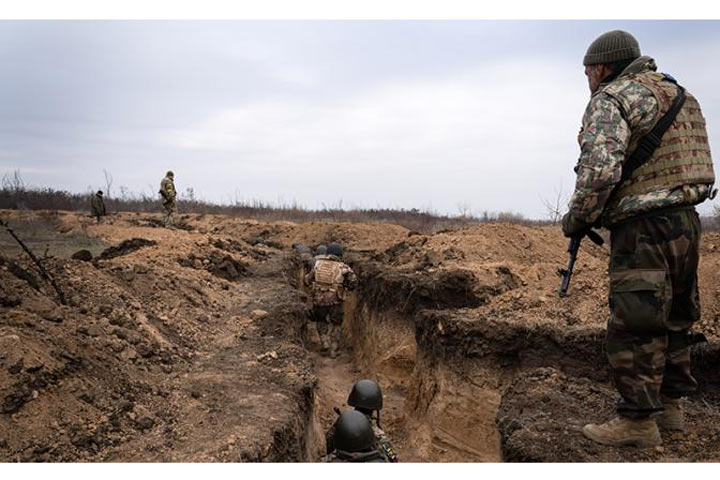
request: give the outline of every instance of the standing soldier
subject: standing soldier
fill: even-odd
[[[91,201],[91,215],[96,217],[98,225],[102,221],[102,217],[106,215],[106,210],[103,198],[103,192],[100,190],[98,190],[95,195],[92,196]]]
[[[172,171],[168,171],[161,182],[161,186],[159,192],[163,199],[163,206],[166,212],[166,216],[164,220],[164,223],[166,227],[172,226],[173,222],[173,216],[177,213],[176,200],[176,191],[174,183],[174,174]]]
[[[343,302],[347,292],[355,289],[357,285],[357,278],[351,268],[342,261],[343,249],[338,243],[332,243],[327,246],[327,255],[317,259],[312,269],[305,278],[306,284],[310,286],[312,291],[313,315],[323,351],[328,350],[328,336],[331,359],[338,356],[337,348],[342,335],[343,309]]]
[[[563,233],[570,238],[599,223],[611,232],[610,285],[610,316],[607,329],[606,351],[620,397],[617,407],[618,416],[604,424],[589,424],[582,429],[585,436],[601,444],[647,447],[661,444],[659,429],[683,430],[684,421],[679,399],[696,390],[697,384],[690,371],[690,346],[703,340],[702,334],[692,334],[689,329],[700,317],[697,273],[701,227],[694,205],[714,196],[713,186],[715,179],[705,122],[697,100],[668,75],[657,73],[655,60],[641,55],[637,40],[629,33],[616,30],[601,35],[590,45],[584,58],[585,71],[592,95],[584,115],[579,139],[581,154],[576,167],[577,181],[568,212],[563,219]]]

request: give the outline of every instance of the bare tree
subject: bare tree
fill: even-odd
[[[470,218],[472,215],[472,208],[469,202],[459,202],[456,206],[458,211],[459,217],[465,219]]]
[[[111,173],[104,169],[103,168],[103,173],[105,178],[106,188],[106,189],[105,193],[107,198],[111,198],[111,189],[113,182],[113,177]]]
[[[547,214],[548,220],[554,224],[559,223],[566,208],[565,206],[566,200],[563,190],[562,183],[556,190],[552,199],[548,199],[541,197],[541,200],[546,210]]]

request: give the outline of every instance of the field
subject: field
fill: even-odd
[[[364,377],[378,380],[385,395],[382,423],[403,462],[490,461],[594,462],[625,461],[720,461],[720,373],[720,305],[719,301],[720,233],[707,233],[702,240],[700,278],[703,317],[696,327],[710,342],[693,349],[693,367],[701,389],[684,401],[689,427],[685,433],[664,434],[662,447],[647,449],[603,447],[585,439],[579,431],[585,423],[608,419],[616,400],[602,346],[607,315],[607,249],[583,244],[568,298],[558,298],[558,269],[565,266],[567,242],[557,226],[536,226],[491,222],[424,234],[392,223],[262,221],[207,214],[182,215],[180,229],[159,228],[160,214],[120,212],[99,225],[85,215],[67,212],[4,210],[0,214],[35,252],[67,298],[66,306],[10,236],[0,230],[0,461],[126,462],[147,461],[317,461],[324,450],[324,433],[334,420],[333,407],[343,408],[353,382]],[[357,272],[361,285],[345,304],[344,351],[337,360],[321,356],[314,324],[307,322],[308,296],[300,283],[301,263],[290,247],[294,242],[314,246],[336,240],[346,247],[346,261]],[[72,259],[74,252],[88,250],[92,259]]]

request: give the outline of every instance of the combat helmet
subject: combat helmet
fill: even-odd
[[[323,244],[320,244],[316,249],[316,255],[326,255],[327,253],[327,246]]]
[[[369,421],[365,415],[358,411],[354,411],[343,412],[339,417],[335,425],[334,442],[336,450],[341,450],[347,452],[360,452],[372,449],[376,441],[372,428]]]
[[[349,395],[347,403],[351,406],[358,408],[369,410],[381,410],[383,405],[383,401],[381,389],[377,383],[371,380],[363,379],[355,383]]]
[[[343,249],[342,247],[339,243],[333,242],[327,245],[327,254],[330,255],[334,255],[338,257],[342,257],[343,255]]]
[[[304,253],[310,254],[311,252],[311,248],[303,244],[297,243],[293,243],[291,246],[294,251],[301,254],[306,254]]]
[[[166,176],[167,177],[174,178],[174,174],[173,171],[167,171]]]

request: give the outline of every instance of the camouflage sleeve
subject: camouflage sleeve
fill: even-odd
[[[583,120],[583,128],[579,138],[582,151],[575,170],[577,174],[575,189],[569,204],[570,215],[577,221],[589,225],[593,223],[599,218],[614,187],[621,180],[622,166],[630,140],[630,128],[622,113],[621,105],[611,96],[601,93],[594,96],[588,105]]]
[[[314,280],[315,270],[314,265],[313,267],[304,277],[304,282],[306,286],[311,286]]]
[[[394,463],[398,462],[398,458],[389,439],[383,430],[379,429],[374,429],[379,448],[380,448],[381,452],[388,462]]]
[[[350,291],[352,291],[356,289],[358,285],[358,281],[357,277],[353,271],[348,265],[346,267],[344,274],[344,284],[346,288]]]

